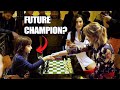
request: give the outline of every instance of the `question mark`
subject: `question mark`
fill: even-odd
[[[63,28],[63,33],[64,35],[66,31],[67,33],[67,27],[65,25]]]

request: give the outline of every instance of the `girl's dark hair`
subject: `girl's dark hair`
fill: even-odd
[[[27,36],[20,36],[15,40],[14,53],[15,54],[19,54],[25,57],[26,57],[26,53],[24,52],[25,48],[27,45],[31,45],[32,44],[32,40]]]
[[[76,27],[75,29],[76,23],[76,19],[80,17],[83,19],[82,15],[78,14],[74,16],[73,19],[72,23],[72,27],[71,30],[72,28],[71,33],[71,40],[73,43],[75,39]],[[84,22],[84,21],[83,20],[83,22]],[[83,27],[82,28],[83,30]],[[81,32],[82,34],[82,31]],[[83,40],[83,39],[82,38],[82,40]]]

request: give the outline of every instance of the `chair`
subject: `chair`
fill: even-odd
[[[114,57],[114,64],[116,68],[120,69],[120,55],[119,54],[115,54]]]
[[[4,70],[9,69],[12,64],[12,61],[9,55],[5,55],[7,56],[3,56],[3,70],[6,71]]]
[[[7,70],[11,67],[12,63],[12,61],[9,55],[5,55],[7,56],[3,56],[3,78],[6,79],[23,79],[21,78],[17,75],[7,75]]]
[[[90,69],[92,70],[84,70],[85,75],[89,75],[93,73],[94,73],[95,69]]]

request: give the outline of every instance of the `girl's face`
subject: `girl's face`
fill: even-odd
[[[25,48],[25,52],[27,53],[31,53],[30,52],[32,48],[32,46],[31,45],[27,45]]]
[[[81,30],[81,29],[83,26],[83,19],[80,17],[79,16],[76,20],[76,26],[75,26],[77,30]]]

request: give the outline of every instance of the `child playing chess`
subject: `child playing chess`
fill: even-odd
[[[24,74],[25,76],[27,73],[27,76],[29,76],[28,73],[31,71],[36,69],[40,67],[39,66],[45,62],[46,60],[50,60],[55,58],[50,55],[44,57],[39,59],[37,62],[33,63],[34,64],[29,63],[27,59],[30,52],[32,48],[31,43],[32,45],[32,41],[29,37],[25,36],[19,36],[15,41],[15,46],[14,50],[15,56],[14,54],[12,65],[8,72],[8,75],[18,75],[22,78],[24,78]]]

